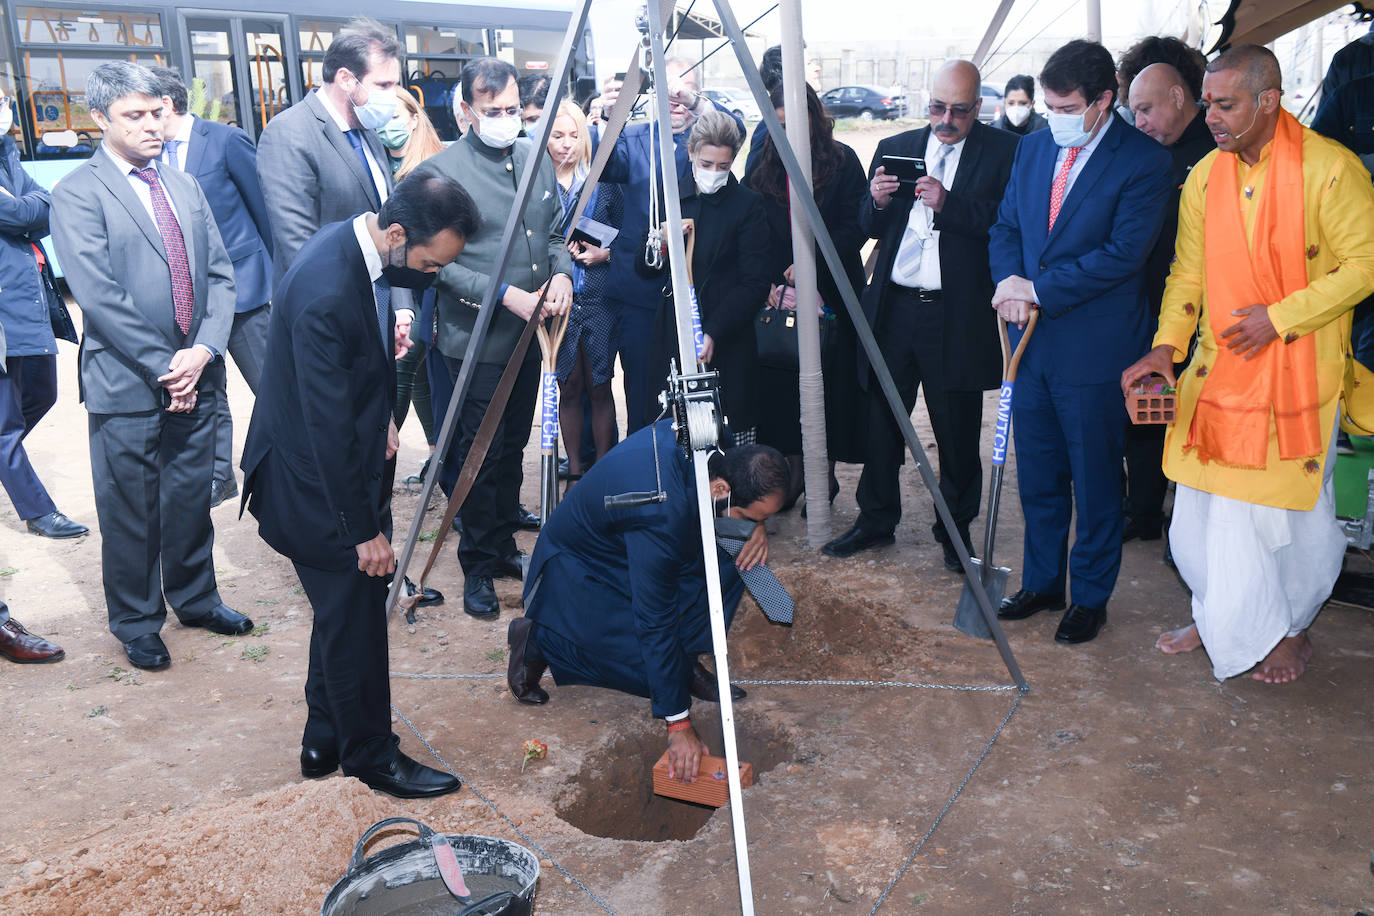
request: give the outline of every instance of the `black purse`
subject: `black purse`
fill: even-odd
[[[795,372],[799,371],[799,348],[795,308],[775,308],[765,307],[759,311],[755,321],[755,333],[759,364],[771,368]],[[833,320],[821,315],[819,322],[822,355],[828,350],[833,331]],[[795,304],[795,293],[793,287],[784,287],[783,301],[790,297]]]
[[[40,257],[41,265],[40,273],[47,301],[50,323],[54,336],[58,339],[74,343],[79,342],[73,321],[67,308],[63,297],[57,285],[55,276],[48,257]]]

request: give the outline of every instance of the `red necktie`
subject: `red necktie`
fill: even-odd
[[[170,270],[175,319],[183,334],[189,333],[193,309],[194,294],[184,237],[161,184],[155,167],[134,169],[134,174],[149,185],[155,219],[162,239]]]
[[[1076,159],[1084,147],[1068,147],[1066,153],[1065,159],[1054,179],[1052,184],[1049,217],[1049,230],[1053,228],[1062,206],[1066,191],[1069,176]]]

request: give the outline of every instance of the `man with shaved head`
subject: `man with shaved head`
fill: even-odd
[[[935,75],[928,112],[930,125],[882,140],[871,163],[870,197],[861,204],[860,225],[869,237],[881,239],[879,260],[862,302],[907,411],[913,408],[918,390],[922,388],[939,452],[941,490],[958,529],[949,533],[937,518],[933,531],[943,548],[943,564],[953,572],[962,569],[951,538],[957,534],[972,554],[969,526],[979,511],[982,475],[979,454],[983,392],[1000,384],[1001,362],[988,262],[987,235],[1009,177],[1019,136],[985,126],[978,120],[981,78],[978,69],[969,61],[948,61]],[[865,549],[892,543],[901,512],[899,471],[904,459],[904,444],[893,416],[861,355],[861,380],[867,387],[869,453],[857,493],[861,513],[851,529],[822,548],[827,555],[845,557]],[[925,177],[905,184],[883,164],[890,157],[924,160]]]
[[[1336,522],[1332,482],[1334,440],[1354,305],[1374,290],[1374,193],[1369,174],[1352,152],[1304,127],[1280,107],[1280,69],[1273,53],[1262,47],[1244,44],[1210,62],[1202,85],[1206,122],[1219,148],[1192,169],[1180,203],[1177,258],[1168,280],[1153,350],[1122,374],[1122,388],[1153,372],[1175,383],[1174,363],[1182,359],[1195,335],[1197,348],[1177,379],[1179,408],[1166,436],[1164,471],[1177,485],[1170,536],[1176,566],[1192,592],[1193,625],[1165,633],[1156,644],[1166,654],[1205,647],[1218,680],[1255,668],[1253,678],[1280,684],[1300,677],[1314,650],[1306,633],[1340,572],[1346,541]]]
[[[1145,276],[1150,338],[1155,334],[1165,283],[1174,254],[1180,194],[1189,172],[1215,145],[1188,79],[1169,62],[1148,63],[1132,80],[1130,102],[1137,128],[1167,147],[1172,159],[1169,199],[1161,232],[1146,263]],[[1127,476],[1126,513],[1122,540],[1157,540],[1162,536],[1167,482],[1162,469],[1164,426],[1144,424],[1127,427],[1125,450]]]

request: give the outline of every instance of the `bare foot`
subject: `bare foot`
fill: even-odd
[[[1306,665],[1313,655],[1313,647],[1305,632],[1296,636],[1284,638],[1260,664],[1252,676],[1254,679],[1273,684],[1287,683],[1296,680],[1305,670]]]
[[[1160,636],[1155,644],[1157,649],[1167,654],[1177,654],[1197,649],[1202,645],[1196,625],[1190,625],[1183,628],[1167,631]]]

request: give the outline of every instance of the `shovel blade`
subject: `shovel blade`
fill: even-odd
[[[966,581],[958,603],[953,623],[956,629],[968,635],[984,639],[990,639],[992,634],[973,589]],[[984,571],[981,558],[971,558],[976,573],[980,578],[994,611],[1000,605],[1011,570],[1006,567],[992,567]]]

